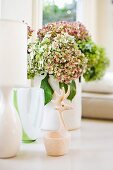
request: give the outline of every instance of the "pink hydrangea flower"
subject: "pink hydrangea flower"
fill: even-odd
[[[77,40],[85,40],[89,38],[90,38],[89,32],[88,32],[86,28],[82,23],[78,22],[69,22],[62,21],[58,22],[50,23],[45,26],[37,32],[38,37],[42,40],[47,32],[51,32],[52,36],[53,39],[57,34],[61,34],[61,32],[66,32],[70,35],[74,36],[76,39]]]

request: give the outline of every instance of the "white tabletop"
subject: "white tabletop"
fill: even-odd
[[[47,156],[41,139],[35,143],[29,144],[22,144],[21,149],[17,157],[8,159],[0,159],[0,170],[113,170],[113,122],[108,121],[88,120],[83,120],[82,122],[82,126],[81,130],[71,132],[72,134],[72,141],[70,150],[68,154],[64,156],[58,157],[53,157]]]

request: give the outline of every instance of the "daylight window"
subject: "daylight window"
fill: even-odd
[[[76,0],[43,0],[43,25],[44,25],[50,22],[61,21],[76,21],[76,2],[77,4]]]

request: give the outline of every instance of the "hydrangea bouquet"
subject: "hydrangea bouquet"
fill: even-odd
[[[35,42],[28,44],[28,79],[32,79],[36,76],[41,75],[45,75],[45,78],[41,81],[41,86],[44,90],[45,94],[45,104],[49,103],[51,100],[54,92],[48,81],[50,74],[59,82],[59,87],[64,87],[67,92],[68,86],[69,84],[70,88],[70,94],[68,99],[72,101],[76,93],[76,85],[75,80],[79,78],[83,75],[86,81],[96,80],[102,77],[109,63],[108,59],[103,48],[99,47],[93,42],[91,37],[84,25],[79,22],[54,22],[56,23],[51,23],[45,26],[37,32],[37,38]],[[28,32],[29,38],[32,34],[32,30],[29,28]]]

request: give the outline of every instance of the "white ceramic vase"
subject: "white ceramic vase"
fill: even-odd
[[[21,121],[23,129],[23,137],[22,139],[23,141],[28,143],[29,142],[35,141],[40,135],[40,128],[43,117],[44,98],[43,89],[41,89],[36,87],[32,88],[34,87],[30,88],[18,88],[17,91],[17,103],[18,111]]]
[[[68,110],[64,112],[64,117],[65,123],[68,129],[68,130],[72,130],[79,129],[81,126],[81,106],[82,108],[81,101],[81,83],[80,83],[78,78],[76,81],[76,82],[76,95],[72,101],[72,102],[68,100],[67,99],[67,103],[71,104],[73,108],[72,110]],[[59,129],[60,123],[59,125],[58,113],[54,108],[54,104],[51,102],[49,102],[44,108],[44,117],[42,127],[42,129],[49,130],[55,130]],[[49,81],[50,84],[54,91],[60,92],[58,91],[60,90],[58,81],[53,78],[53,76],[50,76]],[[36,86],[40,87],[41,81],[44,77],[45,76],[40,76],[36,78],[35,78],[34,82],[34,86]],[[53,98],[54,100],[54,95]]]
[[[7,87],[5,88],[1,88],[0,97],[0,158],[7,158],[16,156],[19,150],[22,136],[22,129],[19,117],[16,111],[13,106],[12,102],[12,98],[8,96],[11,96],[11,88],[7,88]]]

